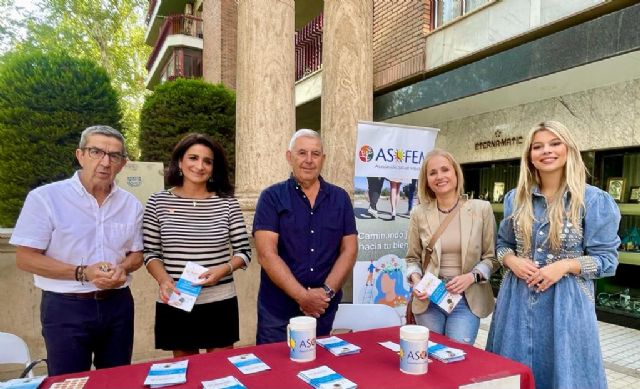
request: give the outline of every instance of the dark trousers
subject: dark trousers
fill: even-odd
[[[129,287],[118,290],[107,298],[100,300],[86,298],[45,291],[42,292],[41,313],[42,332],[47,350],[47,363],[49,376],[90,370],[92,363],[98,369],[130,364],[133,346],[134,304]]]
[[[263,344],[287,341],[287,328],[290,318],[298,316],[304,316],[304,314],[297,309],[285,317],[279,317],[273,314],[272,310],[267,306],[258,297],[258,318],[256,340],[256,344]],[[335,303],[329,306],[325,313],[317,319],[316,330],[316,336],[326,336],[330,334],[337,310],[339,304]],[[341,294],[335,297],[338,302],[341,298]]]
[[[379,199],[383,185],[384,181],[384,177],[367,177],[368,185],[368,190],[370,205],[371,209],[377,210],[377,203]]]

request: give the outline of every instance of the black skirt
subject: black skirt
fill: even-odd
[[[206,349],[232,346],[239,338],[239,320],[237,297],[216,302],[201,304],[196,304],[190,313],[162,303],[156,303],[155,339],[155,348],[166,350],[183,350]]]

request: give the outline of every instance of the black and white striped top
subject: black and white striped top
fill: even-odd
[[[143,223],[144,241],[144,265],[155,259],[162,261],[167,272],[175,281],[179,279],[187,261],[191,261],[206,267],[223,264],[229,261],[233,255],[243,258],[246,264],[250,262],[251,250],[245,223],[237,199],[230,197],[221,197],[214,195],[205,199],[191,199],[179,197],[167,190],[151,195],[146,206]],[[221,278],[218,284],[210,287],[204,287],[196,302],[197,304],[223,300],[236,296],[232,275]]]

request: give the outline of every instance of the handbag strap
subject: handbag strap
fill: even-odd
[[[460,209],[464,205],[465,201],[464,198],[445,218],[439,226],[435,233],[432,236],[428,244],[426,249],[430,254],[433,252],[434,246],[437,241],[454,217],[458,214]]]

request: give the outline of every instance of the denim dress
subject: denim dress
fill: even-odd
[[[532,193],[535,219],[533,225],[531,251],[523,252],[524,239],[522,232],[515,228],[512,218],[515,190],[509,191],[504,201],[504,218],[500,225],[497,241],[497,252],[500,262],[507,253],[515,253],[518,257],[531,258],[542,267],[563,259],[577,259],[580,263],[582,272],[578,275],[566,275],[544,292],[539,293],[528,287],[526,282],[518,278],[508,269],[505,273],[498,296],[489,333],[486,349],[529,366],[533,371],[537,388],[606,388],[607,384],[600,347],[594,299],[594,279],[614,275],[618,262],[617,248],[621,242],[617,234],[620,218],[619,208],[608,194],[598,188],[587,185],[585,192],[585,210],[582,221],[582,231],[567,220],[561,232],[562,243],[560,252],[553,252],[548,241],[549,225],[546,200],[537,187]],[[568,192],[563,195],[563,200],[568,207],[570,196]]]

